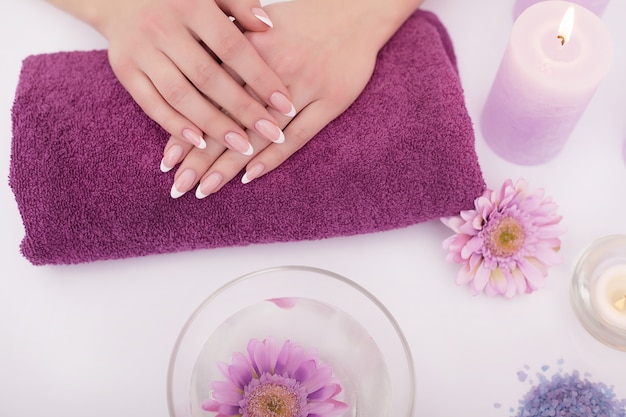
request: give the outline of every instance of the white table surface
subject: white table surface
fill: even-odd
[[[20,254],[18,248],[24,231],[8,180],[11,134],[10,112],[22,59],[35,53],[106,48],[106,41],[89,27],[39,0],[4,1],[0,3],[1,58],[0,107],[0,199],[2,203],[0,254],[0,415],[9,417],[60,416],[168,416],[165,388],[168,359],[179,330],[192,311],[215,289],[235,277],[266,267],[295,264],[324,268],[351,278],[376,295],[394,314],[412,347],[418,384],[415,416],[466,416],[505,417],[530,388],[530,381],[518,381],[517,372],[523,370],[532,376],[547,364],[546,376],[558,371],[589,373],[592,380],[615,386],[617,397],[626,398],[626,354],[601,345],[581,328],[568,302],[568,280],[579,253],[597,237],[626,231],[626,166],[621,153],[626,134],[626,24],[626,1],[612,0],[603,17],[616,43],[614,63],[562,153],[553,162],[535,167],[515,166],[494,155],[482,139],[477,120],[512,27],[513,0],[427,0],[423,8],[435,11],[447,27],[454,42],[470,115],[475,120],[477,149],[487,183],[492,189],[508,178],[527,178],[532,188],[543,188],[559,205],[567,233],[562,237],[562,264],[551,269],[546,289],[510,300],[471,295],[468,287],[456,287],[454,279],[458,266],[447,263],[440,243],[451,233],[437,220],[390,232],[309,242],[270,244],[173,254],[71,266],[33,267]]]

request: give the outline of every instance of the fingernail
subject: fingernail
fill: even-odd
[[[269,17],[263,9],[259,8],[252,8],[252,10],[251,10],[255,17],[268,26],[268,27],[273,28],[273,24]]]
[[[160,166],[160,170],[164,173],[169,172],[179,161],[183,154],[183,148],[178,145],[172,145],[166,152],[161,162]]]
[[[255,127],[259,133],[265,137],[273,142],[278,143],[282,143],[285,141],[285,137],[281,129],[277,126],[268,120],[263,119],[255,122]]]
[[[190,129],[184,129],[182,133],[183,137],[193,145],[199,148],[200,149],[205,149],[206,147],[206,143],[202,136],[198,135],[197,133]]]
[[[239,134],[234,132],[228,132],[225,136],[225,141],[236,150],[240,152],[244,155],[248,156],[252,155],[254,150],[252,146],[248,140]]]
[[[223,179],[222,175],[217,172],[213,172],[202,181],[199,185],[196,190],[196,196],[198,199],[202,199],[215,192],[215,191]]]
[[[270,102],[274,108],[286,116],[290,117],[294,117],[296,114],[296,110],[293,104],[283,93],[279,92],[274,92],[270,97]]]
[[[172,198],[176,199],[180,197],[186,193],[193,185],[196,180],[196,175],[194,171],[190,169],[185,169],[181,174],[176,180],[173,185],[170,193]]]
[[[242,176],[241,181],[244,185],[259,177],[261,173],[262,173],[264,169],[264,165],[260,163],[256,163],[246,171],[246,173]]]

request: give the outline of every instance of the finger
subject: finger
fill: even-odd
[[[182,51],[173,59],[184,64],[178,65],[191,80],[195,86],[207,96],[212,98],[221,109],[225,111],[248,129],[253,130],[272,142],[284,142],[284,136],[277,124],[276,120],[268,111],[264,105],[260,103],[240,86],[236,80],[232,77],[214,61],[203,55],[189,51]],[[213,120],[209,125],[213,130],[217,130],[219,126],[215,125]]]
[[[121,72],[116,70],[116,76],[135,101],[150,118],[155,121],[165,130],[178,138],[183,139],[191,145],[201,148],[206,146],[201,129],[193,122],[181,114],[168,104],[145,73],[141,71],[137,68]]]
[[[262,7],[259,1],[255,0],[241,0],[233,2],[221,0],[217,0],[216,2],[220,8],[226,13],[234,17],[240,26],[245,30],[258,32],[266,30],[273,27],[273,23],[268,15]]]
[[[146,61],[143,57],[139,64],[150,79],[161,96],[161,100],[156,99],[155,104],[162,109],[166,102],[172,109],[185,116],[192,122],[194,126],[198,126],[207,136],[221,144],[247,155],[251,155],[253,151],[244,129],[234,120],[219,109],[210,101],[201,95],[198,91],[169,59],[163,54],[156,52]],[[178,137],[188,133],[185,129],[181,130],[166,130]],[[225,75],[244,95],[246,93],[232,79]],[[272,132],[276,138],[280,138],[283,132]],[[195,141],[201,144],[200,149],[206,145],[199,138]],[[259,104],[248,96],[246,100]],[[272,122],[266,121],[265,123],[272,126]],[[276,126],[275,130],[279,130]]]
[[[160,170],[164,173],[168,172],[175,166],[181,162],[194,147],[178,139],[171,135],[164,149],[163,156],[160,165]]]
[[[292,103],[287,89],[276,74],[263,60],[247,38],[236,26],[225,17],[219,18],[217,13],[208,13],[202,14],[197,13],[191,18],[195,21],[190,27],[199,38],[225,63],[230,67],[254,90],[264,103],[276,109],[279,113],[292,116],[295,112],[295,108]],[[205,21],[208,15],[210,21]]]
[[[257,154],[246,166],[246,171],[241,179],[242,183],[246,184],[276,168],[302,147],[322,129],[342,112],[344,108],[339,108],[329,100],[322,99],[315,101],[299,112],[298,116],[292,120],[284,130],[285,134],[288,139],[285,143],[279,145],[272,144]]]
[[[220,190],[224,185],[233,179],[236,175],[242,171],[250,159],[239,155],[234,152],[227,150],[215,160],[211,166],[207,166],[195,165],[194,169],[198,172],[206,171],[199,184],[196,191],[196,197],[201,199]],[[249,138],[256,152],[261,151],[269,146],[284,146],[284,144],[271,144],[262,138],[255,132],[249,131]],[[293,120],[289,117],[279,114],[274,110],[270,109],[279,122],[281,128],[286,126]],[[314,91],[304,90],[299,95],[302,100],[300,104],[304,107],[305,103],[309,102],[315,94]],[[254,92],[249,91],[249,85],[243,87],[254,97]]]
[[[178,169],[175,175],[173,184],[170,192],[171,198],[179,198],[195,186],[199,181],[201,173],[205,171],[207,166],[210,166],[228,149],[216,142],[210,141],[205,149],[192,148],[185,156]],[[229,151],[239,157],[243,157],[240,153],[233,151]]]
[[[226,151],[212,164],[201,180],[196,193],[197,198],[203,198],[218,191],[228,182],[234,178],[247,164],[247,170],[241,180],[244,184],[270,171],[264,167],[266,163],[274,169],[279,163],[274,166],[274,162],[269,158],[269,162],[264,161],[266,157],[259,159],[256,157],[251,161],[247,158],[243,158],[235,153]],[[263,140],[255,132],[248,132],[251,141],[257,153],[264,154],[270,149],[274,147],[279,147],[283,149],[286,154],[285,159],[303,145],[292,148],[292,144],[283,143],[281,144],[271,144]],[[280,126],[289,129],[289,125],[297,120],[300,116],[300,114],[294,119],[285,116],[277,115],[275,111],[271,110],[279,121]],[[298,95],[302,101],[299,104],[303,107],[314,97],[315,91],[303,90]],[[214,181],[219,176],[220,182]],[[252,161],[257,161],[256,165]]]
[[[173,47],[170,42],[161,46],[165,55],[177,65],[155,67],[154,60],[150,61],[150,69],[154,71],[155,82],[165,85],[171,84],[165,91],[167,101],[180,112],[186,115],[211,137],[219,141],[224,145],[248,155],[251,151],[249,142],[243,130],[235,128],[235,123],[213,106],[199,105],[198,101],[202,99],[201,94],[188,90],[192,88],[188,80],[206,96],[210,98],[238,122],[249,129],[255,130],[269,141],[282,142],[284,137],[275,120],[265,107],[247,93],[233,77],[215,61],[189,33],[181,33],[180,45],[184,41],[188,48]],[[186,77],[181,74],[175,74],[176,71],[184,73]]]
[[[202,161],[198,164],[193,166],[196,172],[205,170],[206,172],[202,177],[196,190],[196,198],[202,199],[218,191],[227,183],[237,176],[246,165],[250,159],[230,150],[227,150],[217,158],[211,165],[207,171],[206,169],[207,165],[202,165]],[[250,139],[256,149],[261,150],[268,146],[279,145],[277,144],[271,144],[255,133],[250,133]],[[187,158],[183,163],[187,163]]]

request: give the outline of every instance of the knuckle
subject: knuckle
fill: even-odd
[[[235,107],[231,113],[238,119],[240,119],[240,116],[243,115],[257,114],[261,112],[262,108],[260,104],[255,100],[251,98],[247,98],[249,99],[242,100],[237,103]]]
[[[175,82],[168,85],[164,87],[162,94],[165,99],[168,103],[174,107],[176,107],[185,100],[188,94],[188,90],[185,86]]]
[[[150,38],[154,39],[155,38],[159,39],[165,36],[166,30],[162,15],[151,9],[147,9],[142,12],[138,18],[137,22],[137,26],[140,32],[145,34]]]
[[[311,138],[307,130],[302,127],[299,126],[290,131],[290,140],[297,144],[299,147],[302,146],[308,142]]]
[[[220,40],[220,51],[218,55],[222,61],[227,62],[227,63],[231,62],[244,53],[249,45],[245,37],[244,37],[239,33],[234,34],[228,34],[223,36]]]
[[[204,61],[197,64],[194,69],[194,85],[200,90],[206,93],[209,90],[216,80],[217,72],[215,66],[212,62],[208,61]]]

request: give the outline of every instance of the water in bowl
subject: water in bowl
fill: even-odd
[[[219,362],[230,363],[234,352],[245,352],[249,340],[254,338],[262,340],[272,336],[282,342],[288,340],[301,346],[306,350],[312,350],[318,353],[320,360],[331,366],[343,389],[337,399],[350,404],[350,410],[344,416],[361,417],[377,417],[389,415],[391,398],[390,377],[382,354],[376,343],[363,326],[347,313],[331,305],[307,298],[284,298],[264,301],[249,306],[232,315],[209,335],[197,358],[192,377],[190,395],[192,416],[211,416],[200,408],[201,403],[210,396],[210,382],[224,379],[217,366]]]

